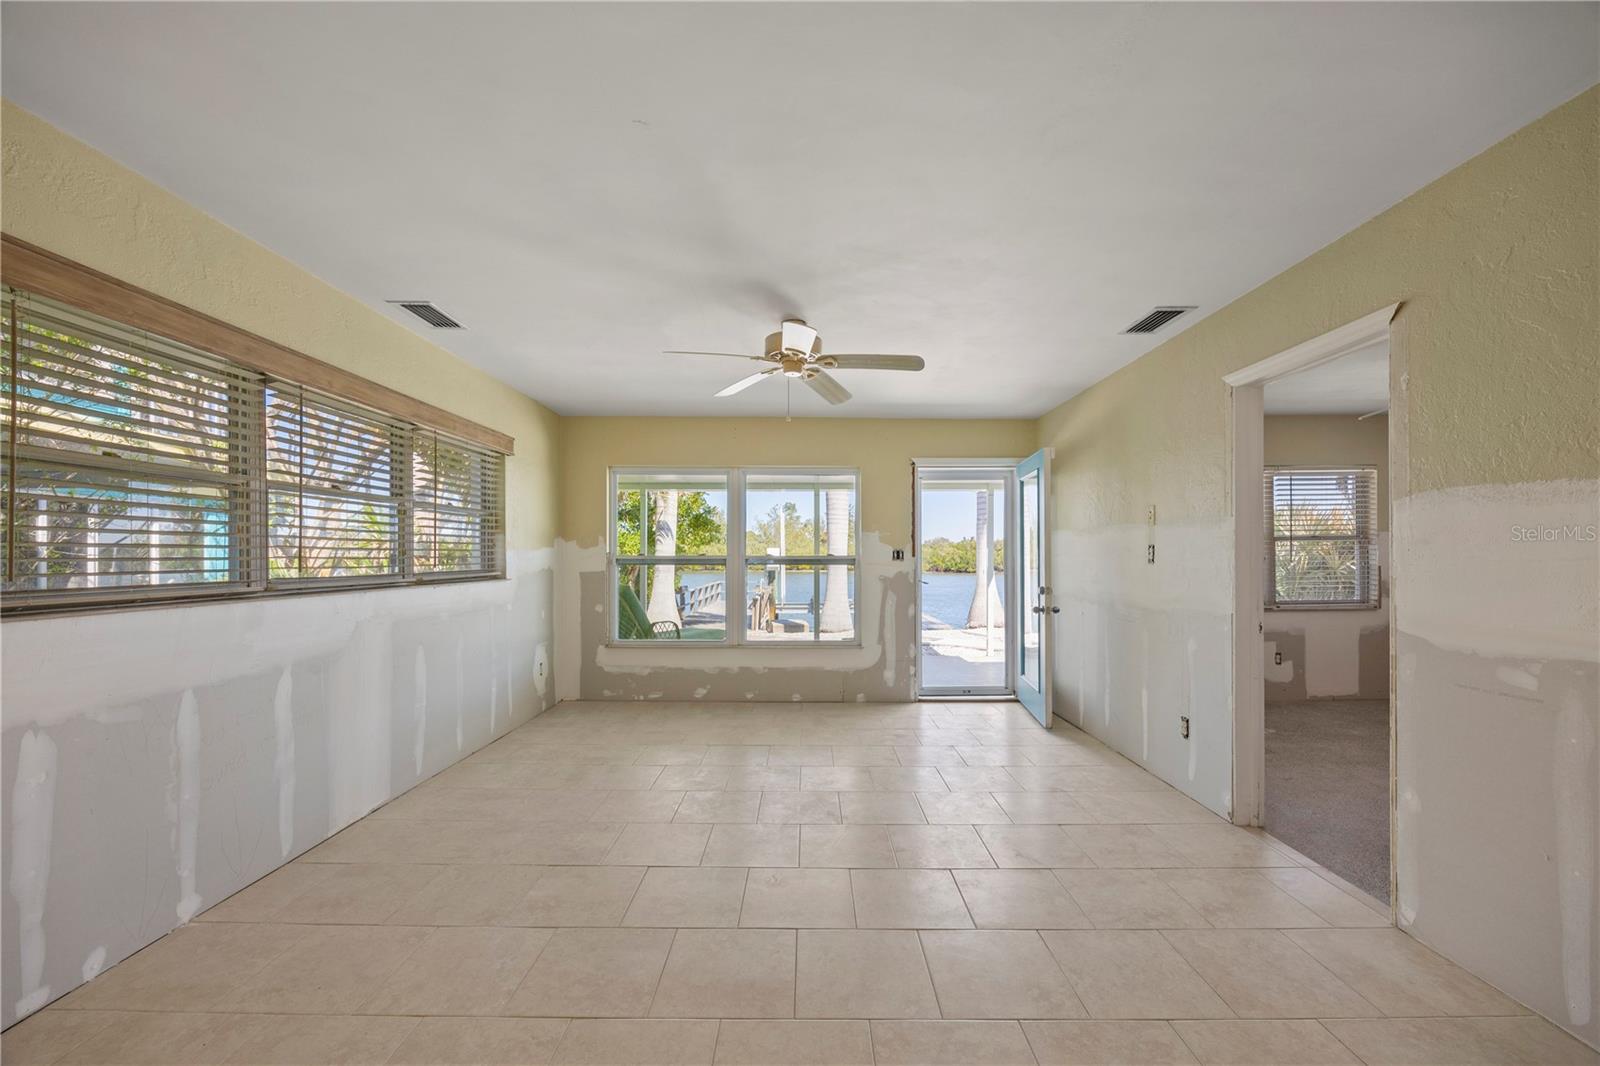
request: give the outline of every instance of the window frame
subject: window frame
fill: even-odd
[[[1341,464],[1327,465],[1283,464],[1263,466],[1263,530],[1265,538],[1263,596],[1263,610],[1268,611],[1322,611],[1377,610],[1382,608],[1382,564],[1379,558],[1378,529],[1379,486],[1377,466],[1372,464]],[[1277,534],[1275,521],[1277,510],[1273,490],[1275,477],[1298,474],[1314,475],[1331,473],[1359,473],[1371,478],[1371,504],[1365,532],[1360,529],[1362,514],[1356,513],[1357,532],[1351,535],[1336,535],[1313,537],[1284,537]],[[1276,548],[1280,541],[1348,541],[1357,547],[1357,582],[1360,589],[1370,589],[1370,593],[1353,600],[1279,600],[1277,590]],[[1361,549],[1363,544],[1367,548],[1365,561]]]
[[[794,475],[798,477],[847,476],[852,479],[854,498],[850,539],[855,546],[853,555],[782,556],[791,565],[847,565],[854,569],[859,591],[861,536],[861,477],[859,468],[830,466],[633,466],[608,467],[606,530],[606,646],[611,648],[738,649],[787,649],[818,650],[861,648],[862,643],[860,595],[851,596],[852,636],[850,640],[823,640],[817,631],[810,640],[753,640],[746,637],[743,616],[746,606],[742,591],[736,605],[725,597],[725,608],[730,615],[721,640],[687,640],[664,638],[625,640],[618,635],[620,566],[637,563],[682,566],[711,566],[722,560],[727,586],[745,587],[747,565],[745,511],[748,476]],[[620,481],[632,477],[721,475],[727,478],[726,556],[622,556],[618,550],[617,496]]]
[[[34,590],[4,587],[24,579],[11,574],[7,562],[0,560],[0,615],[6,619],[379,588],[506,579],[506,500],[504,488],[507,452],[313,384],[266,370],[206,346],[129,322],[90,299],[69,299],[7,279],[1,296],[8,332],[27,327],[29,303],[36,303],[44,316],[59,312],[84,318],[84,329],[106,327],[144,340],[128,350],[134,357],[160,359],[163,347],[172,349],[171,359],[220,363],[236,391],[224,415],[228,424],[236,426],[225,472],[199,472],[174,465],[174,475],[225,488],[233,504],[227,513],[227,578],[177,583]],[[271,577],[272,494],[275,480],[269,468],[269,394],[275,390],[341,409],[389,428],[390,498],[395,499],[394,571],[376,574]],[[417,572],[413,558],[416,506],[412,476],[414,443],[426,436],[474,454],[493,464],[492,479],[481,482],[493,494],[482,510],[482,557],[485,569]],[[121,477],[142,470],[136,461],[17,443],[12,426],[0,462],[13,478],[23,458],[45,466],[92,466]],[[15,536],[17,517],[8,496],[3,514],[8,538]],[[15,383],[7,380],[2,407],[12,408]],[[18,347],[13,340],[6,356],[14,365]]]

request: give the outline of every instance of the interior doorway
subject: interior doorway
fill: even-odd
[[[1007,624],[1006,604],[1016,603],[1014,567],[1007,566],[1007,548],[1014,543],[1015,464],[1010,462],[981,465],[951,465],[935,461],[918,463],[915,468],[916,564],[919,595],[919,689],[923,696],[1011,696],[1016,658],[1013,627]]]
[[[1233,388],[1236,504],[1235,821],[1259,826],[1355,887],[1384,903],[1392,899],[1393,745],[1389,506],[1389,332],[1392,307],[1228,377]]]

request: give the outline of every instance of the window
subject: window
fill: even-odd
[[[613,580],[612,635],[616,641],[788,644],[856,641],[857,635],[855,592],[857,519],[857,476],[851,471],[710,470],[706,471],[613,470],[610,523]]]
[[[51,300],[8,288],[0,338],[0,576],[7,610],[44,606],[56,608],[140,599],[247,594],[349,583],[400,583],[424,577],[486,575],[500,572],[502,455]]]
[[[1376,554],[1376,470],[1370,467],[1335,469],[1267,469],[1264,474],[1264,511],[1266,522],[1266,605],[1270,607],[1377,607],[1380,600]]]

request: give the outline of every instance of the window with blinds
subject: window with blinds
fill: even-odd
[[[1266,606],[1304,608],[1327,607],[1377,607],[1380,601],[1376,536],[1377,479],[1374,467],[1337,469],[1267,468],[1263,482],[1266,543]]]
[[[134,599],[254,594],[349,584],[380,584],[503,574],[502,454],[231,363],[225,359],[41,297],[7,289],[0,338],[0,583],[6,610],[116,603]]]

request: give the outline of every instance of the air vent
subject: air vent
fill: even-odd
[[[1134,323],[1122,332],[1128,334],[1146,334],[1155,332],[1177,317],[1195,309],[1193,306],[1169,306],[1155,308],[1147,315]]]
[[[464,329],[461,324],[442,312],[427,301],[398,300],[388,302],[399,306],[417,316],[433,328],[444,329]]]

